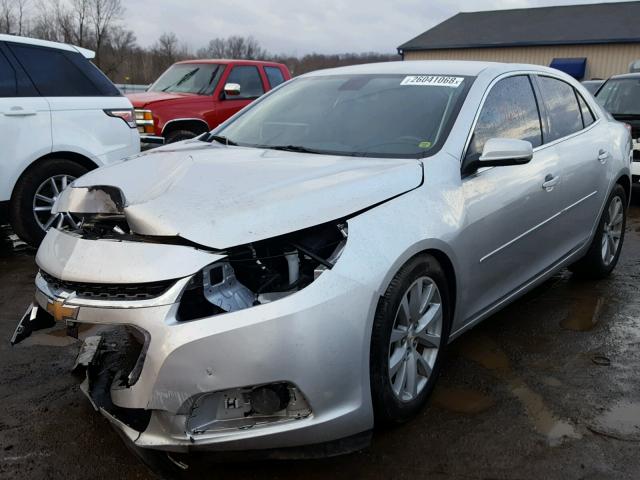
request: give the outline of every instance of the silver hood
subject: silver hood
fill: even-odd
[[[123,194],[115,203],[120,202],[131,230],[137,234],[159,236],[178,236],[199,244],[221,249],[252,242],[299,230],[346,216],[418,187],[422,182],[423,173],[421,161],[413,159],[377,159],[308,154],[240,147],[228,147],[197,142],[188,142],[171,148],[167,147],[153,151],[128,161],[93,171],[77,180],[64,192],[56,206],[57,211],[74,211],[72,198],[95,187],[115,187]]]

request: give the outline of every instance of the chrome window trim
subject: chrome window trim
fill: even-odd
[[[164,124],[161,134],[164,135],[164,133],[168,125],[175,122],[182,121],[196,121],[201,123],[205,125],[206,129],[206,131],[210,131],[211,130],[207,122],[200,118],[178,118],[170,120]]]
[[[529,75],[544,76],[552,78],[566,83],[574,89],[574,86],[566,82],[566,80],[558,76],[548,72],[544,72],[533,70],[519,70],[517,71],[507,72],[497,76],[491,82],[485,91],[476,112],[470,129],[467,135],[463,151],[459,160],[461,167],[467,152],[472,136],[477,124],[482,109],[489,94],[496,84],[503,79],[518,76]],[[571,134],[557,139],[551,142],[543,144],[533,149],[534,153],[547,147],[552,146],[589,130],[602,121],[598,111],[594,109],[587,99],[582,95],[596,118],[594,122],[589,126]],[[541,113],[539,104],[538,108],[539,116]],[[541,103],[544,100],[536,98]],[[472,179],[474,175],[467,177]]]

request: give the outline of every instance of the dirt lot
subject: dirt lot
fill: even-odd
[[[430,406],[411,422],[392,431],[376,432],[371,448],[358,454],[319,461],[212,465],[198,460],[189,467],[194,478],[266,478],[289,479],[344,478],[585,479],[640,479],[640,201],[636,200],[631,208],[623,254],[615,274],[600,283],[579,282],[565,271],[453,343],[448,363]],[[77,387],[77,380],[69,374],[78,346],[61,336],[40,334],[13,348],[8,341],[18,319],[33,296],[34,252],[14,247],[8,239],[0,243],[0,478],[127,478],[152,478],[144,466],[127,450],[105,419],[94,412]]]

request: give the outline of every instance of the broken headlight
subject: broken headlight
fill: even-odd
[[[328,223],[293,233],[233,248],[226,252],[228,256],[222,261],[209,265],[192,277],[183,293],[177,314],[178,320],[185,321],[243,309],[277,300],[305,288],[327,269],[331,269],[343,251],[347,238],[347,223]]]

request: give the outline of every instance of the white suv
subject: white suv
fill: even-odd
[[[0,223],[10,222],[16,234],[29,244],[37,246],[50,226],[76,222],[70,215],[52,215],[51,209],[60,192],[73,180],[90,170],[111,163],[138,152],[140,143],[132,105],[99,69],[88,60],[95,56],[92,51],[65,44],[0,34]]]

